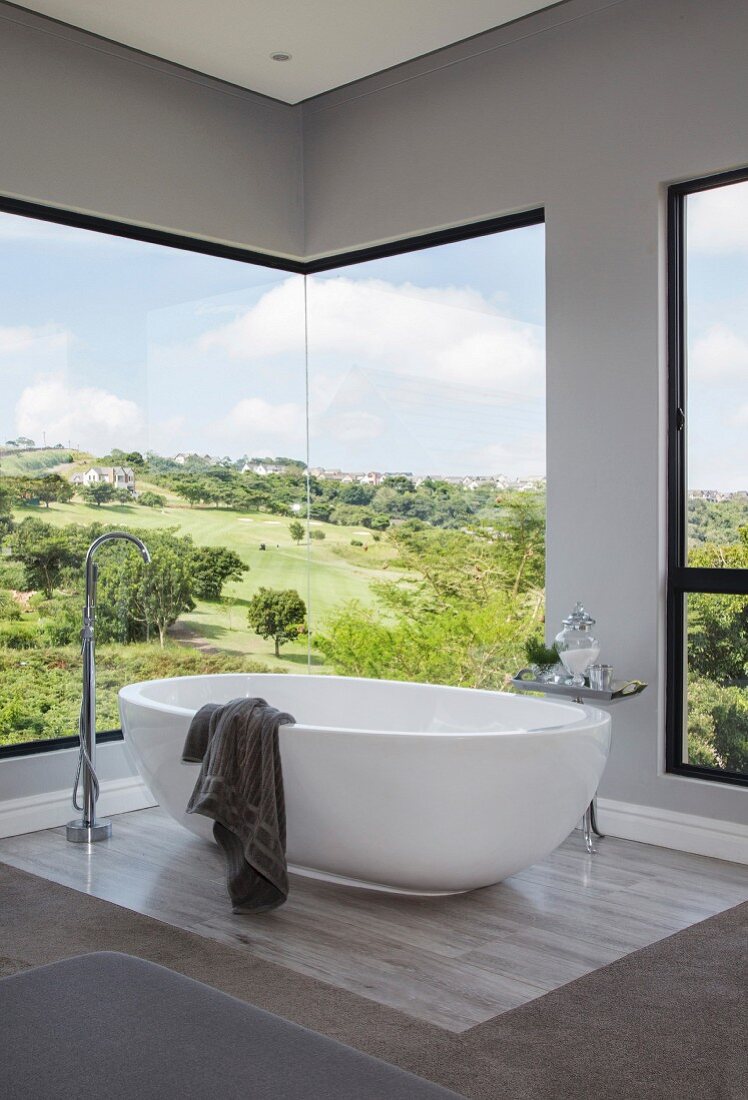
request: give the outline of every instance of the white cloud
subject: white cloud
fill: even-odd
[[[145,439],[145,419],[139,406],[133,401],[95,387],[73,387],[61,376],[41,377],[23,390],[15,407],[16,432],[40,441],[45,435],[48,443],[71,442],[95,453],[106,453],[113,447],[119,447],[127,450],[143,446]]]
[[[748,181],[690,195],[687,200],[687,238],[689,247],[700,252],[721,253],[748,252]]]
[[[293,402],[274,404],[257,397],[241,399],[225,417],[211,425],[213,435],[239,446],[240,450],[255,453],[264,448],[275,451],[284,445],[291,444],[297,447],[304,444],[306,428],[305,408],[300,404]]]
[[[27,326],[4,327],[0,326],[0,355],[10,355],[21,354],[31,351],[53,349],[66,346],[68,338],[68,333],[54,326],[45,326],[38,328]]]
[[[255,305],[231,322],[200,337],[199,346],[205,350],[216,347],[236,358],[258,359],[290,352],[296,352],[303,356],[304,346],[304,305],[303,280],[299,277],[291,277],[264,293]]]
[[[511,476],[542,476],[546,471],[546,442],[544,434],[539,432],[527,432],[509,442],[497,442],[491,443],[464,454],[464,458],[471,469],[481,473],[504,474]]]
[[[315,419],[313,435],[317,437],[322,436],[328,436],[341,443],[351,443],[372,441],[379,438],[385,433],[386,425],[382,417],[362,410],[339,413],[335,413]]]
[[[339,358],[346,369],[355,364],[459,385],[463,393],[471,387],[495,393],[503,390],[506,400],[544,392],[544,350],[542,329],[505,317],[483,295],[469,288],[419,288],[407,283],[398,286],[379,280],[356,280],[342,276],[308,281],[309,343],[313,376],[320,359]],[[252,308],[230,323],[201,337],[202,348],[219,348],[232,357],[258,360],[277,355],[293,353],[304,356],[303,291],[300,281],[292,278],[269,290]]]
[[[689,357],[689,373],[700,382],[716,384],[733,382],[737,380],[748,382],[748,343],[730,328],[723,324],[714,324],[701,336],[694,341]]]

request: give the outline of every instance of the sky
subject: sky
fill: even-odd
[[[228,457],[275,455],[309,459],[311,466],[423,474],[536,476],[545,473],[544,229],[534,226],[371,262],[308,278],[0,213],[0,440],[26,435],[41,443],[71,445],[102,455],[114,446],[170,454],[188,450]],[[688,267],[689,487],[731,490],[748,488],[748,182],[688,197],[687,203]]]
[[[748,490],[748,181],[689,196],[687,200],[687,242],[688,403],[687,408],[688,452],[688,487],[727,491]]]
[[[307,459],[307,418],[310,465],[328,468],[442,474],[504,473],[515,478],[545,473],[544,231],[541,225],[349,267],[306,279],[249,265],[0,213],[0,439],[25,435],[40,443],[73,445],[101,455],[114,446],[170,454],[192,451],[230,457],[276,455]]]

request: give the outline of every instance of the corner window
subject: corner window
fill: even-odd
[[[748,169],[672,187],[669,194],[669,530],[667,762],[669,772],[748,784]]]
[[[74,744],[81,693],[80,636],[84,556],[91,539],[113,527],[145,540],[154,559],[148,567],[121,541],[101,549],[97,607],[97,729],[117,738],[117,691],[128,682],[171,676],[240,671],[355,675],[498,688],[525,662],[525,643],[542,634],[545,564],[544,230],[540,211],[422,238],[294,271],[272,270],[241,257],[170,247],[171,240],[137,240],[104,226],[75,227],[0,211],[0,264],[5,289],[0,306],[0,756]]]

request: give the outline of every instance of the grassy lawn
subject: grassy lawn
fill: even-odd
[[[312,540],[310,546],[294,544],[289,534],[289,519],[260,513],[242,513],[209,507],[190,507],[171,497],[164,509],[147,508],[137,504],[96,506],[75,502],[69,504],[17,509],[14,514],[17,523],[30,515],[56,526],[99,523],[146,531],[170,526],[193,538],[196,544],[225,546],[235,551],[251,568],[242,581],[227,584],[221,604],[200,602],[193,612],[181,617],[176,636],[184,642],[189,633],[219,650],[255,658],[274,668],[302,671],[307,661],[307,639],[283,646],[281,660],[275,659],[272,640],[263,640],[249,630],[246,621],[246,604],[259,587],[296,589],[307,604],[312,632],[321,628],[330,609],[353,598],[370,607],[377,602],[370,585],[376,580],[394,579],[399,575],[389,566],[395,554],[385,539],[375,542],[371,531],[313,521],[312,526],[325,532],[325,540]],[[327,671],[319,655],[311,654],[318,671]],[[351,546],[352,539],[362,542],[364,546]]]

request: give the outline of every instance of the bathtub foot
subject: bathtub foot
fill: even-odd
[[[592,823],[593,814],[591,802],[585,811],[583,819],[583,831],[584,841],[586,849],[589,854],[596,854],[596,849],[594,845],[593,837],[595,833]]]

